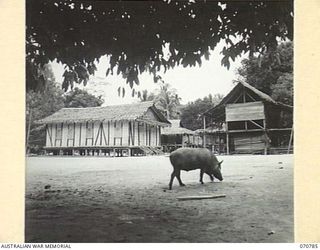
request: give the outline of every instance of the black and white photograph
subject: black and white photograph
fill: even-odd
[[[294,0],[273,1],[269,0],[224,1],[206,0],[113,1],[83,0],[25,0],[25,7],[25,183],[25,242],[32,243],[294,243],[294,80],[294,28]]]

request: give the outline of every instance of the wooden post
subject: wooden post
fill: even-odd
[[[63,136],[64,126],[62,122],[61,125],[61,134],[60,147],[62,146]]]
[[[74,121],[73,128],[73,148],[75,145],[75,132],[76,128],[76,124]]]
[[[229,151],[229,135],[228,126],[228,122],[226,122],[226,144],[227,150],[227,154],[228,156],[230,152]]]
[[[289,141],[287,153],[288,155],[290,153],[291,143],[292,145],[293,133],[293,129],[292,127]]]
[[[203,146],[205,149],[206,145],[206,123],[205,114],[203,117],[203,126],[204,130],[203,137]]]
[[[132,135],[131,130],[132,132],[131,126],[131,122],[129,119],[128,124],[128,146],[130,146],[130,139]]]
[[[158,144],[158,127],[159,126],[155,125],[155,135],[156,137],[155,146],[159,145]]]
[[[78,126],[80,126],[79,133],[79,147],[81,147],[81,136],[82,128],[82,124],[80,121],[80,125]]]
[[[132,123],[132,144],[134,147],[135,143],[135,121],[132,121],[131,125]]]
[[[152,128],[150,124],[149,129],[149,146],[153,146],[151,144],[151,136],[152,138],[151,130]]]
[[[101,121],[100,126],[100,147],[102,145],[102,141],[103,131],[103,121]]]
[[[138,121],[137,125],[138,131],[138,146],[140,146],[140,124]]]
[[[148,144],[147,145],[148,141],[148,140],[147,136],[148,138],[147,127],[149,125],[145,124],[146,131],[145,129],[146,141],[145,140],[146,145],[145,143],[146,147]]]
[[[267,155],[268,144],[269,142],[268,141],[268,137],[266,131],[266,121],[264,118],[263,122],[264,132],[265,138],[265,142],[264,155]]]
[[[220,132],[218,132],[218,153],[220,156],[221,152],[221,147],[220,136]]]
[[[107,143],[108,147],[110,144],[110,121],[108,121],[108,143],[107,141],[108,145]]]

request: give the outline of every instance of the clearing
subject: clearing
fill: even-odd
[[[26,242],[293,242],[293,155],[238,155],[236,156],[218,156],[218,160],[224,160],[222,166],[223,182],[216,181],[211,183],[208,176],[204,176],[204,186],[199,183],[199,170],[181,173],[181,177],[186,186],[181,188],[175,178],[172,191],[167,190],[172,168],[168,157],[164,156],[109,158],[97,157],[27,157],[26,182]],[[176,197],[198,195],[218,195],[227,194],[224,198],[200,200],[179,201]]]

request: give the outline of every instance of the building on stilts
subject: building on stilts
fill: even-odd
[[[46,126],[46,143],[45,150],[46,154],[55,155],[92,155],[115,156],[133,156],[155,154],[159,154],[162,152],[161,147],[161,130],[163,127],[170,126],[170,123],[154,105],[153,102],[142,102],[140,103],[100,107],[78,108],[64,108],[49,116],[36,122]]]

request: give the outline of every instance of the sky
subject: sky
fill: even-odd
[[[202,59],[202,66],[188,67],[179,66],[167,71],[166,73],[160,72],[162,79],[176,89],[177,94],[181,97],[181,104],[186,104],[199,98],[202,98],[211,94],[221,94],[225,95],[234,87],[233,80],[237,79],[236,69],[241,65],[241,60],[245,58],[245,56],[239,57],[234,62],[232,61],[229,70],[221,65],[222,56],[220,53],[224,44],[219,43],[214,51],[211,51],[211,55],[209,61]],[[137,97],[132,98],[130,86],[126,84],[126,81],[120,76],[115,75],[106,77],[106,72],[108,65],[108,58],[104,55],[97,66],[97,70],[94,76],[90,76],[87,86],[75,85],[95,95],[101,95],[105,101],[103,106],[109,105],[128,104],[140,101]],[[146,89],[151,92],[159,88],[159,84],[153,83],[153,76],[148,73],[144,73],[139,76],[140,85],[135,87],[136,90],[142,90]],[[57,82],[62,83],[64,69],[63,65],[53,62],[51,64]],[[126,93],[124,98],[118,96],[118,92],[117,90],[119,86],[126,87]]]

